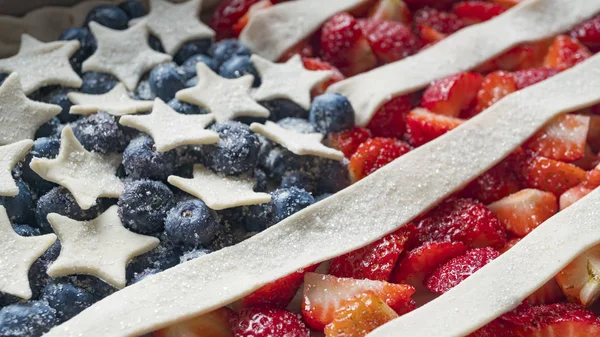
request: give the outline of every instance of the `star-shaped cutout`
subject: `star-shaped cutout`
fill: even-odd
[[[293,153],[300,155],[310,155],[322,157],[335,160],[341,160],[345,157],[342,152],[326,146],[322,144],[323,136],[321,133],[302,133],[292,130],[283,128],[277,124],[267,120],[264,125],[259,123],[252,123],[250,127],[252,131],[261,135],[268,139],[281,145]]]
[[[31,266],[56,240],[56,235],[52,234],[48,234],[40,236],[24,237],[17,234],[14,231],[4,207],[0,205],[0,242],[2,242],[2,248],[0,251],[0,292],[6,293],[28,300],[32,295],[28,275],[29,270]]]
[[[192,40],[210,38],[214,37],[215,32],[200,21],[198,17],[202,2],[199,0],[189,0],[180,4],[174,4],[164,0],[149,0],[151,10],[149,14],[145,19],[146,26],[150,32],[158,37],[162,44],[166,52],[173,55],[179,50],[184,43]]]
[[[60,253],[56,261],[49,266],[47,271],[50,276],[55,277],[76,274],[86,274],[96,276],[117,288],[123,288],[126,284],[126,266],[131,259],[155,248],[160,243],[158,238],[134,233],[127,230],[122,224],[118,215],[118,206],[114,205],[96,218],[88,221],[77,221],[53,212],[47,216],[49,222],[60,239],[61,247]]]
[[[175,96],[180,100],[192,104],[203,106],[213,113],[217,122],[221,122],[245,116],[248,117],[261,117],[265,118],[269,116],[269,111],[264,107],[254,101],[250,95],[250,91],[254,79],[252,75],[245,75],[239,78],[233,79],[227,79],[219,76],[203,63],[199,62],[196,66],[197,68],[198,82],[196,86],[179,91]]]
[[[79,88],[82,84],[82,80],[72,68],[69,61],[70,57],[78,50],[80,45],[78,41],[58,41],[45,43],[41,42],[26,34],[22,34],[21,45],[17,54],[11,57],[0,60],[0,72],[9,73],[17,72],[21,74],[21,82],[24,92],[28,94],[44,86],[53,85],[59,85],[67,87],[74,87]]]
[[[82,67],[83,71],[97,71],[112,74],[125,84],[126,88],[130,91],[133,91],[142,75],[157,65],[171,60],[171,56],[152,50],[146,42],[148,37],[148,31],[144,24],[138,24],[131,27],[126,30],[114,30],[103,26],[92,21],[89,25],[90,29],[97,40],[98,48],[91,57],[84,61]]]
[[[23,140],[18,142],[0,147],[0,196],[14,196],[18,195],[19,190],[12,176],[11,172],[13,168],[23,156],[25,156],[29,151],[33,144],[33,141],[29,140]]]
[[[135,100],[130,97],[124,85],[119,83],[107,93],[98,95],[87,94],[76,92],[71,92],[67,94],[69,100],[75,104],[70,109],[70,114],[87,115],[100,111],[103,111],[115,116],[119,116],[152,110],[153,105],[153,101]]]
[[[313,71],[305,69],[302,61],[300,55],[295,55],[284,63],[274,63],[253,53],[251,60],[261,77],[262,84],[253,94],[254,99],[258,101],[282,98],[290,100],[294,102],[307,111],[310,107],[311,97],[310,93],[312,88],[318,84],[329,79],[332,75],[332,71]]]
[[[174,110],[165,103],[161,99],[157,98],[154,102],[152,113],[148,115],[124,116],[120,119],[120,124],[136,129],[148,134],[153,138],[156,148],[159,152],[165,152],[180,146],[187,145],[214,144],[219,141],[218,133],[204,129],[215,120],[213,114],[197,115],[187,115],[179,113]]]
[[[123,190],[124,185],[115,174],[121,161],[120,154],[104,155],[87,151],[76,138],[70,126],[65,126],[62,131],[60,148],[58,156],[54,159],[38,158],[34,157],[29,166],[43,179],[56,183],[68,189],[82,209],[86,210],[95,204],[97,198],[102,197],[118,198]]]
[[[61,110],[60,106],[38,102],[29,99],[25,94],[21,86],[20,77],[17,73],[12,73],[4,82],[0,87],[0,145],[10,144],[25,139],[33,139],[35,134],[39,127],[55,116],[59,114]]]
[[[218,210],[247,205],[252,205],[265,203],[271,201],[271,196],[267,193],[259,193],[252,191],[257,179],[240,176],[227,176],[214,173],[209,169],[199,164],[195,164],[193,170],[193,179],[184,178],[177,176],[169,176],[168,182],[172,185],[202,200],[211,209]]]

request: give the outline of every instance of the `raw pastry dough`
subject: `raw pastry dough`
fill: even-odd
[[[119,116],[152,110],[153,105],[153,101],[135,100],[130,97],[125,87],[122,83],[118,83],[115,87],[105,94],[96,95],[77,92],[71,92],[67,94],[69,100],[75,104],[70,109],[70,114],[87,115],[103,111],[115,116]]]
[[[600,102],[600,54],[545,81],[507,96],[487,110],[441,137],[406,154],[357,183],[295,214],[276,225],[238,244],[179,265],[124,289],[100,301],[66,323],[52,329],[45,337],[107,337],[136,336],[215,309],[232,302],[268,283],[302,268],[343,254],[364,246],[391,232],[433,206],[500,161],[555,116]]]
[[[28,139],[27,140],[23,140],[8,145],[0,146],[0,196],[15,196],[19,194],[19,189],[14,180],[12,174],[12,170],[22,157],[29,153],[29,151],[34,142]]]

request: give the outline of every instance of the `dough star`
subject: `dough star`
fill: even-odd
[[[280,98],[284,98],[294,102],[307,111],[310,107],[311,96],[310,93],[312,88],[331,77],[332,71],[313,71],[305,69],[301,57],[297,54],[284,63],[274,63],[253,53],[251,60],[260,75],[262,82],[261,86],[253,93],[253,98],[258,101]]]
[[[252,190],[257,180],[241,176],[226,176],[217,174],[202,165],[196,164],[193,169],[193,179],[184,178],[177,176],[169,176],[168,181],[170,184],[202,200],[211,209],[218,210],[247,205],[252,205],[265,203],[271,201],[271,196],[267,193],[258,193]]]
[[[0,147],[0,196],[15,196],[18,194],[19,190],[12,176],[11,172],[13,168],[23,156],[25,156],[29,151],[33,144],[33,141],[29,140],[23,140],[18,142]]]
[[[72,68],[69,60],[72,55],[78,50],[80,45],[78,41],[58,41],[45,43],[41,42],[26,34],[22,34],[21,45],[17,54],[11,57],[4,59],[0,59],[0,72],[8,73],[19,72],[21,75],[21,82],[24,92],[28,94],[44,86],[53,85],[58,85],[79,88],[82,84],[82,80]]]
[[[95,95],[76,92],[71,92],[67,94],[69,100],[75,104],[70,109],[70,114],[87,115],[100,111],[104,111],[114,116],[119,116],[152,110],[153,101],[135,100],[130,97],[123,83],[118,83],[115,87],[105,94]]]
[[[269,117],[269,111],[264,107],[254,101],[250,95],[250,91],[254,79],[252,75],[245,75],[239,78],[233,79],[227,79],[219,76],[203,63],[197,63],[197,68],[198,82],[196,86],[179,91],[175,96],[180,100],[192,104],[203,106],[213,113],[217,122],[221,122],[234,119],[238,117]]]
[[[82,67],[83,71],[96,71],[112,74],[125,84],[126,88],[130,91],[134,90],[139,80],[143,74],[157,65],[171,60],[171,56],[152,50],[146,42],[148,37],[148,31],[144,24],[137,24],[123,31],[110,29],[92,21],[88,26],[97,40],[97,49],[91,57],[84,61]]]
[[[149,0],[151,10],[145,21],[149,31],[158,37],[162,44],[166,52],[172,55],[176,53],[184,43],[193,40],[211,38],[215,35],[214,31],[200,21],[198,17],[202,2],[199,0],[189,0],[180,4],[174,4],[164,0]]]
[[[277,124],[267,120],[264,125],[259,123],[252,123],[250,127],[252,131],[261,135],[281,145],[290,151],[298,155],[310,155],[322,157],[335,160],[341,160],[344,158],[344,154],[340,151],[326,146],[322,144],[323,135],[320,133],[300,133],[293,130],[283,128]]]
[[[23,91],[20,80],[20,76],[16,73],[12,73],[4,82],[0,87],[0,145],[10,144],[25,139],[33,139],[35,134],[39,127],[48,121],[53,117],[59,114],[61,110],[60,106],[33,101],[28,98]]]
[[[96,276],[119,289],[126,285],[126,266],[131,259],[155,248],[160,243],[158,238],[134,233],[127,230],[122,224],[118,215],[118,206],[114,205],[96,218],[88,221],[77,221],[53,212],[46,217],[59,238],[62,246],[58,257],[55,262],[50,265],[47,272],[52,277],[64,276],[74,274],[87,274]]]
[[[121,161],[119,155],[104,155],[87,151],[76,138],[70,126],[66,126],[62,131],[60,148],[58,156],[54,159],[36,158],[32,159],[30,166],[38,175],[44,179],[58,184],[68,189],[81,208],[85,210],[95,204],[97,198],[102,197],[118,198],[125,186],[115,174]]]
[[[123,116],[120,120],[120,124],[139,130],[148,134],[153,138],[157,151],[164,152],[173,149],[179,146],[188,145],[213,144],[219,141],[218,133],[204,128],[214,121],[213,114],[197,115],[187,115],[179,113],[174,110],[165,103],[161,99],[157,98],[154,102],[154,106],[151,114],[147,115],[129,116]]]
[[[40,236],[24,237],[15,233],[9,219],[4,206],[0,206],[0,242],[2,242],[2,248],[0,251],[0,292],[7,293],[28,300],[32,295],[28,275],[29,270],[34,262],[56,241],[56,235],[52,234],[48,234]]]

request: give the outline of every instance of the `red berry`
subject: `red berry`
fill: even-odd
[[[381,137],[402,138],[406,129],[405,118],[406,114],[413,109],[415,105],[412,95],[401,95],[393,98],[387,102],[380,108],[376,112],[367,126],[374,136]]]
[[[404,0],[405,3],[412,9],[416,9],[426,7],[432,7],[440,9],[446,9],[450,7],[453,3],[459,1],[457,0]]]
[[[422,98],[421,105],[430,111],[442,115],[454,117],[458,117],[463,109],[468,108],[476,97],[483,79],[479,73],[466,72],[449,76],[433,82],[425,91]]]
[[[510,163],[507,161],[503,161],[490,169],[469,184],[464,190],[464,196],[474,198],[485,204],[488,204],[501,199],[520,190],[519,182],[510,167]]]
[[[528,140],[524,143],[523,147],[531,150],[537,154],[552,159],[571,162],[583,158],[585,154],[586,141],[590,122],[590,117],[582,115],[568,114],[558,116],[548,123]]]
[[[501,14],[506,11],[506,7],[502,5],[483,1],[465,1],[457,3],[453,6],[453,12],[460,18],[467,21],[475,23],[479,22],[486,21],[496,16]]]
[[[308,70],[328,70],[332,72],[332,74],[328,81],[323,82],[316,86],[312,91],[313,97],[324,93],[327,88],[331,85],[337,82],[344,80],[345,76],[336,68],[332,65],[318,58],[308,58],[304,57],[303,60],[304,67]]]
[[[259,10],[267,8],[273,5],[271,1],[267,0],[262,0],[250,6],[248,10],[235,24],[232,29],[235,37],[239,36],[241,32],[245,27],[248,23],[252,15]]]
[[[414,18],[416,26],[419,27],[423,26],[431,28],[443,34],[451,34],[467,26],[465,22],[453,13],[441,11],[431,8],[427,8],[419,10],[415,13]]]
[[[597,51],[600,47],[600,16],[597,16],[580,24],[571,30],[570,35],[580,41],[584,45],[588,48],[593,51]]]
[[[592,53],[583,45],[575,39],[564,35],[558,35],[555,39],[552,45],[551,45],[544,61],[544,65],[546,66],[555,68],[559,70],[565,70],[579,63],[592,56]]]
[[[424,144],[444,134],[460,125],[463,121],[462,119],[436,114],[421,108],[417,108],[412,111],[406,116],[407,138],[410,144],[416,147]]]
[[[385,20],[396,21],[405,24],[411,24],[412,20],[412,16],[410,11],[408,7],[403,0],[378,0],[378,2],[373,6],[369,12],[369,18],[376,20]]]
[[[477,103],[475,111],[480,112],[486,109],[504,97],[518,90],[517,89],[514,77],[512,74],[504,71],[497,71],[486,76],[483,81],[480,89],[477,95]]]
[[[524,337],[551,336],[569,337],[600,336],[600,318],[590,311],[577,304],[567,303],[559,303],[555,304],[528,307],[524,307],[503,316],[519,326],[514,330],[515,336]]]
[[[216,39],[222,39],[232,37],[234,36],[233,29],[234,25],[244,16],[252,5],[260,1],[261,0],[223,0],[215,10],[211,18],[210,23],[211,28],[216,31]]]
[[[245,309],[234,315],[231,320],[231,324],[233,332],[233,337],[288,337],[292,336],[297,337],[309,337],[310,333],[308,329],[302,321],[300,315],[281,309],[265,309],[255,308],[253,309]]]
[[[371,134],[369,130],[355,126],[353,128],[339,132],[330,134],[329,139],[330,142],[333,147],[343,152],[346,158],[350,158],[356,151],[361,144],[370,138],[371,138]]]
[[[364,34],[368,40],[371,48],[381,63],[388,63],[400,60],[417,52],[420,47],[420,42],[417,36],[415,36],[409,28],[400,22],[368,19],[359,20],[359,24]]]
[[[558,73],[557,69],[546,67],[539,67],[541,68],[536,68],[517,71],[513,73],[514,80],[517,90],[519,90],[542,81]]]
[[[531,188],[535,188],[554,193],[557,196],[559,196],[570,188],[579,184],[586,180],[586,172],[574,165],[551,159],[539,156],[535,156],[530,153],[525,153],[520,157],[516,167],[518,175],[523,185]]]
[[[372,138],[361,144],[350,159],[349,169],[354,179],[359,180],[367,176],[404,154],[410,151],[410,146],[406,143],[399,140],[388,138]]]

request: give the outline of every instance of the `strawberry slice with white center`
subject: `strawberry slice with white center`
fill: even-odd
[[[476,97],[483,80],[483,78],[480,74],[471,72],[463,72],[465,73],[456,74],[433,82],[425,91],[422,98],[422,106],[432,112],[443,115],[453,117],[458,117],[461,111],[467,108],[472,104]]]
[[[369,18],[376,20],[383,20],[396,21],[405,24],[410,24],[412,21],[412,17],[409,9],[407,5],[401,0],[379,0],[371,9],[369,12]]]
[[[523,307],[503,316],[507,320],[517,325],[513,332],[512,336],[519,337],[585,337],[600,336],[600,319],[592,312],[576,304],[568,303],[559,303],[555,304],[529,307]]]
[[[580,255],[557,274],[555,278],[565,294],[570,300],[578,302],[585,306],[590,306],[595,302],[600,294],[600,244],[588,250]]]
[[[566,191],[560,196],[559,201],[560,211],[568,207],[578,201],[585,196],[593,191],[593,188],[588,187],[584,184],[580,184],[571,188]]]
[[[152,332],[152,337],[233,337],[233,333],[230,326],[229,322],[233,315],[233,311],[225,307],[213,311],[173,325],[163,329]]]
[[[389,283],[384,281],[364,280],[358,280],[350,278],[338,278],[334,276],[311,273],[305,274],[302,308],[302,315],[307,325],[313,329],[321,332],[325,326],[333,321],[335,312],[346,305],[347,301],[358,295],[370,291],[382,300],[395,311],[400,314],[404,313],[412,309],[413,304],[411,298],[415,290],[412,286],[400,284]]]
[[[581,115],[562,115],[555,118],[551,121],[524,144],[524,147],[529,149],[542,156],[552,159],[564,161],[573,161],[582,158],[585,153],[586,140],[590,122],[590,117]]]
[[[462,119],[451,117],[430,112],[426,109],[418,108],[411,111],[406,117],[406,127],[407,139],[410,144],[414,146],[420,146],[446,133],[455,128],[464,122]]]
[[[273,309],[254,308],[243,310],[233,315],[230,321],[233,332],[233,337],[310,337],[309,330],[302,321],[300,315],[286,310],[278,309]],[[188,337],[185,335],[181,335],[177,337]]]

